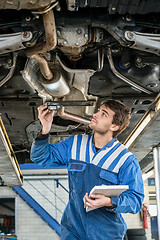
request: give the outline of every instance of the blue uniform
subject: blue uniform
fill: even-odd
[[[74,135],[56,144],[48,144],[48,140],[35,141],[32,146],[31,153],[31,160],[40,165],[54,167],[54,163],[67,166],[68,170],[69,184],[69,201],[62,216],[61,227],[61,240],[96,240],[123,239],[127,229],[126,223],[120,213],[131,213],[136,214],[141,210],[144,194],[142,176],[138,161],[134,155],[122,144],[115,138],[101,149],[96,152],[93,140],[93,135]],[[95,185],[128,185],[129,189],[117,197],[111,197],[111,203],[117,206],[113,208],[102,207],[89,212],[85,211],[83,200],[85,193],[90,191]]]

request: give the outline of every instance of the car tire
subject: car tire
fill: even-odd
[[[147,240],[146,236],[131,236],[127,238],[129,239],[127,240]]]
[[[145,229],[141,228],[143,229],[128,229],[127,232],[127,236],[145,236],[146,232],[145,233]]]

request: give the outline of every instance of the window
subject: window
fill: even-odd
[[[9,234],[14,235],[15,233],[15,198],[0,198],[0,235],[7,235]]]

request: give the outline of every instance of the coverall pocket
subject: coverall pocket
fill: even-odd
[[[83,177],[86,167],[86,164],[84,163],[80,163],[74,162],[76,163],[71,162],[73,163],[69,163],[68,167],[69,179],[70,180],[69,183],[70,190],[74,192],[82,192],[84,178],[83,180]]]
[[[106,170],[102,169],[100,172],[100,176],[99,174],[100,177],[103,181],[103,183],[101,184],[114,185],[118,184],[118,178],[116,173]]]

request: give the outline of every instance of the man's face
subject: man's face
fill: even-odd
[[[98,109],[97,113],[93,114],[93,117],[89,125],[90,128],[97,132],[101,134],[105,134],[109,131],[114,131],[115,124],[112,124],[113,119],[115,112],[113,111],[109,108],[104,105],[103,105]],[[117,125],[116,127],[118,127]]]

